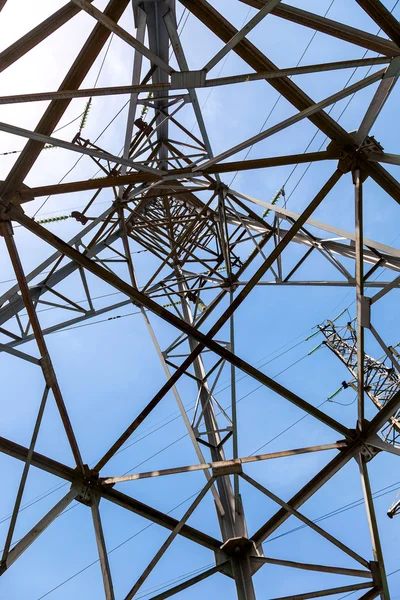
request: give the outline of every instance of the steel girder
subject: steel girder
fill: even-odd
[[[40,366],[45,384],[42,404],[29,448],[0,437],[0,451],[25,463],[1,564],[2,575],[73,499],[90,505],[107,600],[115,598],[99,507],[100,499],[108,500],[173,532],[125,597],[131,600],[178,534],[215,552],[216,566],[155,597],[164,599],[220,571],[235,580],[238,599],[256,598],[252,575],[271,560],[283,566],[367,578],[371,581],[295,595],[291,598],[310,598],[360,590],[361,598],[390,598],[366,462],[376,457],[377,434],[400,408],[399,392],[393,394],[369,423],[364,418],[363,339],[367,329],[378,335],[371,322],[370,305],[397,287],[400,281],[389,274],[400,269],[400,251],[363,237],[363,181],[369,176],[399,204],[400,184],[379,162],[397,163],[397,156],[385,155],[369,134],[397,80],[400,56],[398,23],[379,1],[356,0],[388,36],[389,40],[273,0],[244,0],[261,11],[239,32],[206,0],[179,0],[181,4],[226,44],[202,71],[190,71],[176,25],[175,3],[167,0],[134,1],[137,30],[146,23],[148,47],[117,24],[129,2],[110,1],[103,13],[84,0],[74,0],[0,54],[3,70],[84,9],[98,22],[57,92],[47,95],[51,102],[34,132],[3,124],[2,129],[30,139],[1,187],[1,229],[18,283],[0,298],[1,350]],[[353,431],[239,357],[235,351],[234,314],[257,285],[347,285],[356,287],[359,349],[353,371],[358,373],[358,418]],[[45,335],[132,303],[140,309],[168,380],[91,470],[84,464],[45,341]],[[344,437],[337,443],[301,449],[302,453],[338,450],[337,455],[287,503],[242,471],[248,459],[238,457],[235,368],[247,374]],[[104,467],[171,389],[208,482],[180,521],[110,487],[135,476],[102,477]],[[372,63],[357,61],[280,70],[245,37],[268,13],[384,55],[377,63],[390,65],[368,79],[317,104],[287,76]],[[70,145],[50,136],[73,98],[108,93],[113,90],[78,90],[112,31],[152,64],[149,72],[141,81],[135,72],[132,85],[116,92],[130,94],[131,107],[126,130],[126,147],[122,158],[77,137]],[[195,89],[264,78],[300,112],[260,135],[214,157]],[[353,458],[358,462],[371,534],[373,561],[367,560],[297,510]],[[219,177],[225,173],[325,160],[339,161],[337,168],[300,215],[229,188]],[[359,570],[265,558],[261,544],[292,515],[364,567]],[[306,117],[333,141],[325,152],[222,163],[224,158]],[[106,175],[101,179],[29,188],[23,182],[48,142],[89,155]],[[32,465],[71,483],[71,490],[20,542],[10,547],[28,472]],[[86,228],[67,243],[25,214],[32,199],[48,194],[76,193],[93,190],[95,195],[83,212],[74,215]],[[76,463],[76,470],[35,452],[35,444],[49,390],[53,392]],[[352,171],[355,188],[356,231],[354,235],[310,218],[345,173]],[[356,134],[350,134],[322,110],[337,100],[374,82],[380,83]],[[242,479],[281,507],[255,532],[249,535],[238,486]],[[52,256],[26,276],[13,237],[12,223],[17,223],[55,249]],[[221,541],[191,527],[186,522],[209,489],[213,493],[221,532]],[[232,49],[256,72],[248,76],[233,76],[223,81],[207,79],[207,71]],[[232,411],[223,422],[213,391],[224,363],[230,363]],[[317,252],[340,279],[296,280],[293,276]],[[184,376],[194,380],[198,391],[197,418],[190,422],[176,386]],[[126,299],[99,306],[85,275],[89,272]],[[149,318],[153,313],[179,334],[162,353]],[[138,285],[132,245],[151,254],[154,261],[144,284]],[[89,218],[86,214],[101,189],[113,188],[114,200],[105,212]],[[67,320],[57,314],[52,326],[42,327],[37,309],[42,303],[60,312],[75,311],[77,317]],[[182,124],[179,113],[187,103],[191,105],[201,133],[197,137]],[[137,104],[148,106],[154,116],[133,134],[133,121]],[[294,244],[307,248],[304,254],[292,265],[283,262]],[[68,278],[79,272],[85,300],[77,299]],[[46,98],[37,94],[2,98],[0,102],[33,101]],[[16,348],[35,339],[40,358]],[[370,276],[382,266],[390,279],[376,284]],[[229,342],[216,341],[215,336],[227,325],[231,326]],[[278,455],[256,457],[265,461],[301,452],[288,450]],[[226,458],[227,441],[233,439],[233,460]],[[377,285],[380,289],[371,300],[364,291]],[[125,275],[113,268],[113,260],[124,263]],[[178,70],[168,61],[171,42]],[[172,139],[172,127],[187,139]],[[177,469],[154,473],[150,476],[172,475]],[[206,351],[214,353],[212,363],[204,357]],[[257,205],[266,209],[267,215],[259,216]],[[211,462],[204,459],[204,452],[210,452]],[[174,359],[177,348],[183,361]],[[340,239],[326,238],[324,231]],[[211,321],[217,306],[219,317]],[[138,93],[150,94],[138,100]],[[364,264],[372,265],[364,274]],[[262,279],[271,272],[272,280]],[[228,306],[220,310],[229,296]]]

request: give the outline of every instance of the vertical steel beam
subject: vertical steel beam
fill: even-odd
[[[111,574],[106,547],[103,530],[99,508],[100,497],[94,497],[91,504],[91,510],[97,545],[105,592],[106,600],[114,600],[115,598]]]
[[[364,497],[371,539],[374,561],[376,562],[379,573],[380,581],[376,583],[381,589],[381,600],[390,600],[390,596],[385,568],[383,555],[380,540],[379,532],[377,524],[375,511],[370,483],[366,459],[364,455],[360,453],[358,457],[358,462],[359,466]]]
[[[356,257],[355,270],[356,277],[357,331],[357,385],[358,407],[358,417],[357,426],[359,431],[363,431],[364,417],[364,326],[365,322],[364,317],[364,312],[366,308],[366,300],[364,297],[364,280],[363,257],[363,214],[362,179],[361,171],[358,167],[353,173],[353,179],[355,190],[355,235]]]

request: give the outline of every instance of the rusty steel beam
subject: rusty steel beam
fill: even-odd
[[[82,83],[104,45],[112,33],[101,24],[97,24],[88,38],[63,81],[59,89],[77,89]],[[25,146],[0,189],[0,194],[4,194],[8,191],[18,189],[33,166],[43,148],[44,142],[30,140]],[[50,135],[57,125],[72,100],[65,100],[56,100],[50,103],[35,129],[36,134]],[[104,12],[109,17],[115,21],[119,20],[130,0],[110,0]]]

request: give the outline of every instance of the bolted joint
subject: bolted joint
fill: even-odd
[[[374,584],[374,585],[380,589],[382,589],[382,580],[380,567],[378,561],[370,561],[370,568]]]
[[[372,446],[368,444],[362,444],[361,448],[360,449],[360,455],[362,455],[365,459],[367,463],[371,461],[380,451],[380,449]]]
[[[77,501],[87,506],[91,506],[94,504],[99,502],[99,495],[97,490],[99,479],[99,473],[94,470],[90,470],[89,465],[83,465],[84,469],[84,473],[83,482],[84,487],[80,493],[76,498]]]
[[[47,354],[39,360],[45,380],[46,384],[49,388],[53,388],[57,382],[55,372],[49,355]]]

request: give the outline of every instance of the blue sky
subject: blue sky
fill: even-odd
[[[85,463],[93,464],[166,380],[141,317],[134,315],[51,335],[46,338]],[[257,287],[236,313],[236,353],[316,406],[326,400],[350,374],[325,348],[306,356],[322,340],[318,337],[305,341],[317,324],[340,313],[348,305],[354,317],[353,288],[287,287]],[[28,600],[102,597],[103,587],[89,508],[73,503],[0,580],[0,598]],[[239,455],[319,444],[334,442],[338,435],[309,416],[270,443],[272,439],[304,415],[301,411],[246,376],[238,381]],[[198,91],[215,155],[259,132],[279,95],[263,81]],[[103,473],[110,475],[196,463],[196,457],[170,392]],[[56,89],[94,24],[88,15],[80,15],[1,75],[6,94]],[[101,511],[117,598],[123,598],[168,534],[156,524],[141,532],[150,522],[103,501]],[[1,435],[27,446],[44,384],[38,369],[3,353],[0,357],[3,387]],[[356,564],[308,529],[290,532],[300,524],[291,517],[263,547],[267,556],[352,567]],[[181,516],[205,481],[201,472],[121,484],[119,489],[161,510]],[[332,451],[250,465],[245,471],[286,500],[335,455]],[[270,16],[250,34],[249,39],[280,67],[295,66],[314,32]],[[348,583],[347,578],[265,566],[254,578],[258,598],[270,598]],[[143,587],[143,598],[150,598],[155,588],[214,563],[212,553],[182,538],[177,538]],[[349,464],[303,506],[303,512],[313,520],[363,497],[356,462]],[[365,236],[398,247],[398,206],[370,179],[365,184]],[[14,539],[20,539],[68,490],[61,480],[32,468],[23,499],[24,504],[50,493],[22,512],[18,521]],[[26,0],[9,0],[2,12],[2,48],[10,44],[64,3],[54,0],[43,0],[34,7]],[[364,507],[358,506],[322,522],[322,526],[368,559],[372,556]],[[334,163],[313,164],[302,179],[308,165],[300,165],[286,185],[289,210],[300,212],[336,168]],[[346,174],[312,217],[349,231],[355,231],[351,176]],[[231,187],[268,203],[289,176],[291,167],[239,173]],[[305,121],[253,147],[250,158],[303,152],[316,130],[312,124]],[[181,37],[191,69],[201,68],[223,44],[191,15]],[[50,396],[36,450],[70,465],[74,463],[52,398]],[[388,520],[385,513],[396,493],[394,485],[375,504],[388,573],[398,568],[400,522]],[[44,151],[26,180],[32,186],[56,182],[73,166],[78,157],[60,149]],[[114,36],[98,85],[120,85],[129,83],[132,60],[131,49]],[[301,64],[363,57],[363,49],[317,33]],[[4,485],[0,505],[0,538],[4,540],[23,465],[4,455],[0,455]],[[316,102],[343,88],[352,70],[298,77],[294,79]],[[398,87],[392,94],[372,132],[387,151],[396,153],[399,123],[395,112],[400,99]],[[400,340],[395,290],[374,306],[373,318],[377,330],[389,345]],[[95,98],[84,132],[92,141],[127,101],[125,97]],[[254,533],[278,507],[243,482],[241,486],[249,532]],[[377,34],[377,28],[353,0],[335,0],[327,16]],[[27,271],[51,254],[51,249],[18,227],[14,235]],[[379,455],[369,466],[373,491],[399,483],[394,455]],[[2,107],[2,121],[33,129],[47,103]],[[235,597],[233,581],[222,575],[216,575],[180,595],[195,600],[217,593],[223,597]],[[339,121],[349,131],[356,130],[377,85],[358,93]],[[351,428],[357,417],[353,391],[343,391],[336,399],[344,405],[324,403],[324,411]],[[38,213],[44,216],[68,214],[72,208],[86,205],[90,193],[52,197]],[[219,538],[219,531],[212,500],[208,494],[188,523]],[[239,29],[256,11],[235,0],[213,0],[213,4]],[[116,154],[123,145],[126,108],[99,140],[99,145]],[[301,278],[331,277],[333,272],[321,259],[313,258],[298,271]],[[231,52],[210,76],[237,74],[251,70]],[[85,156],[66,180],[92,178],[97,168]],[[172,329],[155,317],[151,319],[163,349],[176,337]],[[66,240],[81,230],[79,224],[70,220],[48,226]],[[265,126],[269,126],[297,112],[282,98]],[[182,378],[178,388],[185,405],[191,408],[197,395],[192,381]],[[327,0],[299,0],[291,4],[323,14],[332,2]],[[0,134],[0,152],[23,148],[23,139]],[[10,288],[13,272],[7,260],[1,262],[0,293]],[[226,366],[216,392],[223,407],[230,404]],[[85,100],[73,100],[59,125],[66,124],[82,112]],[[91,213],[97,215],[113,201],[111,189],[101,193]],[[0,179],[4,179],[17,155],[0,156]],[[135,261],[141,278],[151,268],[151,260],[143,253]],[[392,600],[399,598],[400,573],[389,578]],[[88,276],[94,294],[110,293],[114,290]],[[182,109],[182,122],[197,133],[191,108]],[[84,87],[94,84],[104,51],[85,80]],[[382,353],[367,335],[367,352],[376,357]],[[132,14],[127,9],[120,24],[132,31]],[[76,122],[59,133],[69,141],[76,131]],[[338,117],[348,102],[347,98],[333,107],[332,116]],[[44,327],[52,322],[52,311],[39,313]],[[309,150],[317,150],[325,140],[319,132]],[[32,215],[45,199],[39,198],[26,209]],[[109,317],[138,311],[135,307],[127,306]],[[286,260],[294,260],[299,249],[287,249]],[[70,279],[76,295],[83,294],[75,277]],[[361,79],[367,71],[360,68],[351,82]],[[229,338],[226,327],[217,336],[220,341]],[[223,303],[216,311],[214,319],[228,306]],[[367,416],[374,414],[373,406],[367,405]],[[33,343],[23,349],[36,353]],[[398,176],[398,166],[387,169]],[[384,4],[391,9],[395,2],[387,0]],[[222,178],[230,184],[231,174]],[[105,1],[94,3],[103,9]],[[400,18],[400,7],[393,13]]]

